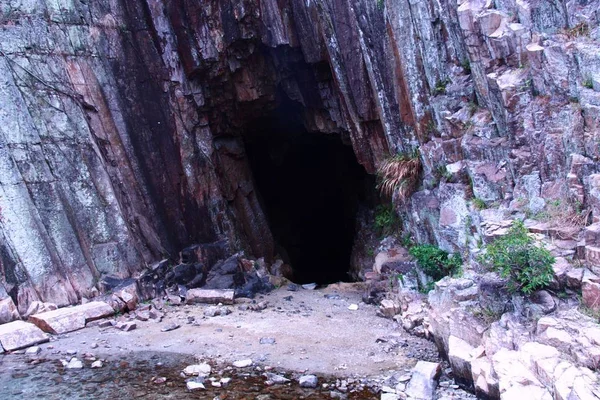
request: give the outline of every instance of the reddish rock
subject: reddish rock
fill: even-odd
[[[0,324],[2,324],[16,320],[21,318],[13,301],[12,298],[9,297],[4,299],[0,300]]]
[[[50,303],[46,303],[39,301],[33,301],[28,308],[25,317],[27,317],[31,315],[37,314],[49,311],[55,310],[58,308],[56,304]]]
[[[572,268],[565,274],[566,286],[571,289],[576,290],[582,287],[581,285],[584,272],[584,268]]]
[[[62,308],[56,310],[30,316],[29,320],[45,332],[56,334],[61,334],[81,329],[85,327],[86,323],[94,320],[103,318],[114,314],[113,308],[104,302],[98,302],[96,301],[77,306]]]
[[[4,350],[9,351],[20,349],[48,341],[49,339],[48,335],[41,330],[36,326],[30,323],[22,321],[16,321],[0,325],[0,343],[4,349]]]
[[[128,310],[133,311],[135,310],[140,300],[140,296],[137,282],[132,282],[126,286],[115,289],[114,294],[118,297],[125,303]]]
[[[447,250],[463,250],[471,240],[464,223],[472,220],[463,204],[449,199],[464,191],[464,198],[511,203],[539,211],[547,198],[569,197],[590,208],[596,221],[600,210],[600,179],[594,162],[598,157],[598,53],[598,0],[576,2],[570,7],[555,7],[553,2],[416,2],[407,6],[377,6],[378,1],[331,1],[326,8],[319,1],[220,1],[207,8],[202,1],[101,1],[68,3],[62,8],[27,7],[26,2],[15,3],[0,33],[5,58],[19,61],[36,75],[16,73],[11,62],[1,64],[2,153],[0,195],[4,274],[26,278],[10,290],[22,314],[32,301],[51,301],[62,307],[92,294],[99,273],[129,278],[168,254],[175,254],[191,243],[213,243],[224,237],[237,250],[243,248],[270,262],[275,255],[274,240],[257,192],[244,147],[244,129],[252,122],[292,103],[308,131],[343,136],[369,174],[391,155],[421,148],[423,189],[406,204],[394,204],[407,216],[402,225],[421,241],[437,242]],[[437,168],[465,161],[468,165],[463,188],[436,173]],[[195,250],[197,260],[217,259],[210,249]],[[585,25],[587,34],[575,35],[569,28]],[[69,37],[85,38],[85,51]],[[589,248],[589,261],[598,261],[595,249]],[[30,32],[47,32],[42,41]],[[57,90],[39,91],[39,84]]]
[[[582,293],[582,301],[585,306],[591,309],[596,311],[600,310],[600,283],[589,281],[591,280],[584,280],[581,287]]]

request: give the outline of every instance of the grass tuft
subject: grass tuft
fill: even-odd
[[[418,182],[419,175],[421,170],[421,160],[417,151],[410,155],[405,155],[401,154],[387,160],[382,164],[377,173],[379,177],[380,181],[377,187],[384,196],[392,197],[396,191],[400,200],[405,201],[413,192]]]

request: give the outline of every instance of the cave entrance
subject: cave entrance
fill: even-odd
[[[257,119],[250,123],[244,134],[245,147],[261,202],[268,219],[276,244],[277,253],[293,268],[292,280],[297,283],[315,282],[321,284],[351,280],[350,262],[355,234],[357,213],[360,207],[368,206],[374,192],[374,180],[357,161],[351,146],[342,142],[341,134],[323,134],[306,131],[298,109],[293,102],[289,101],[282,104],[268,115]]]

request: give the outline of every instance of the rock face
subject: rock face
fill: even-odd
[[[559,310],[541,308],[548,314],[540,317],[535,312],[539,304],[533,302],[524,307],[518,305],[526,304],[515,295],[512,300],[514,310],[506,310],[495,305],[489,298],[495,297],[500,302],[506,301],[506,293],[494,293],[494,286],[483,278],[478,285],[466,278],[458,279],[445,278],[436,283],[436,288],[429,293],[430,313],[430,333],[435,339],[441,353],[447,357],[457,383],[474,390],[478,398],[503,399],[529,398],[534,399],[549,399],[594,398],[600,381],[597,371],[600,360],[600,329],[597,322],[573,309]],[[467,298],[463,294],[466,288],[472,288],[472,295]]]
[[[598,43],[598,0],[581,2],[477,1],[330,0],[232,1],[103,0],[91,2],[24,2],[3,4],[0,15],[0,142],[0,298],[11,297],[22,315],[32,301],[48,301],[63,306],[97,294],[96,282],[107,275],[125,278],[193,243],[229,242],[231,253],[243,249],[257,257],[271,258],[275,253],[273,238],[258,200],[242,139],[247,123],[276,109],[285,101],[293,103],[308,131],[339,134],[350,142],[358,160],[371,174],[389,154],[411,151],[419,144],[423,167],[423,185],[401,211],[406,211],[405,223],[419,241],[435,240],[448,251],[472,245],[469,206],[472,195],[486,203],[501,202],[517,210],[540,212],[551,199],[564,198],[591,209],[594,220],[600,219],[598,158],[600,53]],[[589,241],[587,255],[593,260],[600,243]]]

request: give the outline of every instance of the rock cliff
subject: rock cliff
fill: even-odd
[[[10,295],[22,313],[34,299],[65,305],[93,295],[102,276],[127,277],[191,244],[227,239],[231,252],[243,249],[257,257],[273,257],[275,244],[254,186],[242,138],[249,123],[291,100],[308,131],[339,135],[351,144],[358,161],[371,174],[389,156],[419,149],[424,171],[419,189],[407,203],[396,202],[407,229],[420,241],[435,241],[447,250],[468,250],[483,234],[478,223],[497,214],[476,211],[474,204],[537,215],[558,200],[570,210],[590,209],[594,220],[600,219],[600,176],[598,172],[600,129],[600,3],[596,0],[405,1],[401,0],[199,0],[29,1],[7,0],[0,5],[0,232],[1,298]]]

